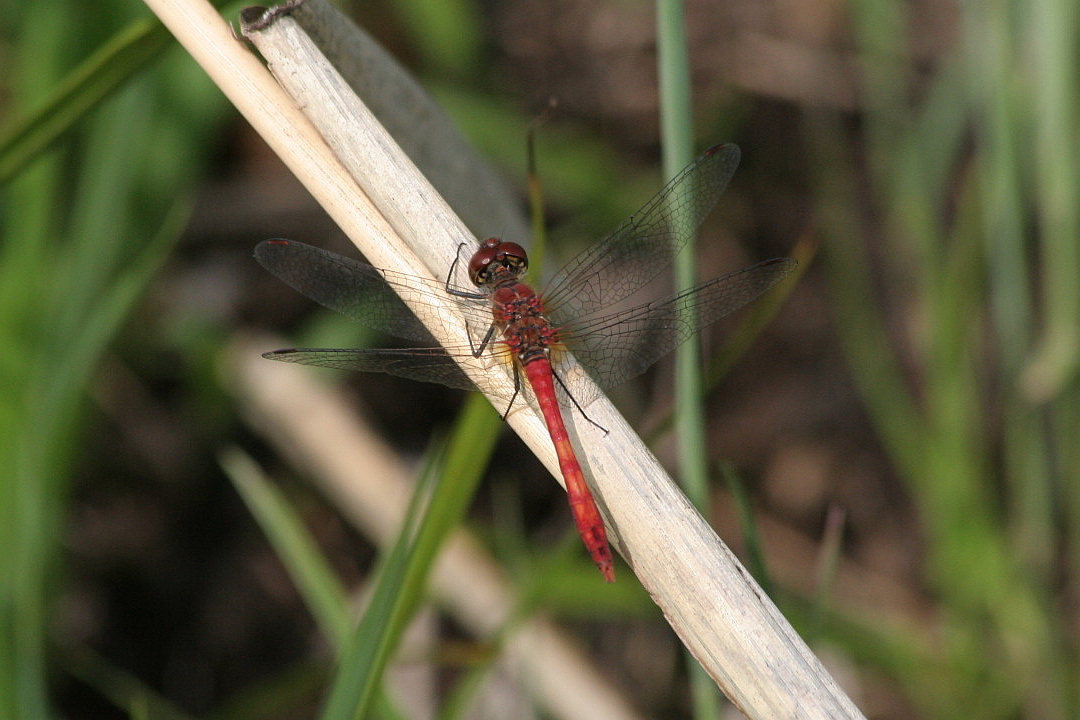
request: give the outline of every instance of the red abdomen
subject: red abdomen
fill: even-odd
[[[600,568],[606,581],[613,582],[615,578],[611,551],[606,538],[605,526],[581,470],[562,419],[555,392],[551,365],[544,353],[525,363],[524,368],[542,411],[558,457],[573,515],[579,532],[596,565]]]

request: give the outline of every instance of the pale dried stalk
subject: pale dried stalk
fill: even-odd
[[[603,396],[588,407],[591,418],[611,432],[606,436],[568,412],[566,423],[608,525],[610,536],[682,640],[730,699],[750,718],[859,718],[859,712],[744,569],[687,500],[610,403]],[[373,120],[364,110],[355,116],[357,100],[319,61],[293,63],[289,73],[301,88],[330,92],[325,99],[307,101],[306,111],[328,112],[326,133],[343,132],[358,144],[352,155],[373,173],[360,183],[380,208],[380,215],[288,99],[253,57],[237,44],[211,6],[197,0],[146,0],[374,265],[414,273],[426,266],[434,277],[446,270],[459,242],[469,237],[462,226],[381,130],[365,124]],[[561,482],[556,458],[542,421],[532,409],[511,413],[510,424]],[[442,343],[462,345],[464,323],[454,327],[449,321],[447,327],[429,328]],[[304,45],[287,18],[281,22],[283,39]],[[297,56],[296,48],[280,48],[281,58]]]

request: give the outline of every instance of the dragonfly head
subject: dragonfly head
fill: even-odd
[[[479,286],[487,285],[501,277],[517,277],[524,273],[528,266],[527,254],[523,247],[513,242],[506,242],[496,238],[487,238],[470,260],[468,268],[469,276],[473,283]]]

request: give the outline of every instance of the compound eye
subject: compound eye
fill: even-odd
[[[527,254],[523,247],[516,243],[510,242],[502,242],[498,247],[498,254],[497,259],[508,267],[515,270],[518,273],[524,272],[528,266]]]
[[[491,238],[483,243],[481,247],[472,257],[469,262],[468,268],[468,272],[470,279],[474,284],[479,286],[484,284],[487,280],[491,263],[494,262],[499,253],[496,249],[496,245],[491,244]]]

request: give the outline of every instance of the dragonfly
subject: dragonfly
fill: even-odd
[[[741,157],[737,145],[724,144],[711,147],[672,179],[642,209],[557,271],[545,288],[537,292],[522,279],[528,267],[528,255],[520,244],[489,237],[463,262],[465,247],[460,247],[444,282],[379,268],[302,243],[281,239],[266,240],[255,247],[256,260],[282,281],[313,300],[375,330],[420,343],[419,347],[380,349],[283,349],[263,354],[273,360],[342,369],[383,373],[465,389],[477,389],[463,367],[475,368],[483,378],[495,366],[511,368],[514,382],[503,416],[507,416],[522,392],[539,406],[555,448],[575,523],[586,548],[607,582],[614,582],[615,572],[605,526],[578,461],[563,419],[562,408],[583,410],[602,391],[637,376],[700,329],[753,301],[791,272],[798,265],[792,258],[773,258],[663,299],[634,304],[632,297],[672,263],[674,255],[694,236],[732,177]],[[442,315],[448,300],[467,324],[469,343],[458,347],[440,347],[423,322]],[[571,353],[584,373],[572,371],[565,354]],[[498,399],[507,397],[494,386],[481,388]]]

